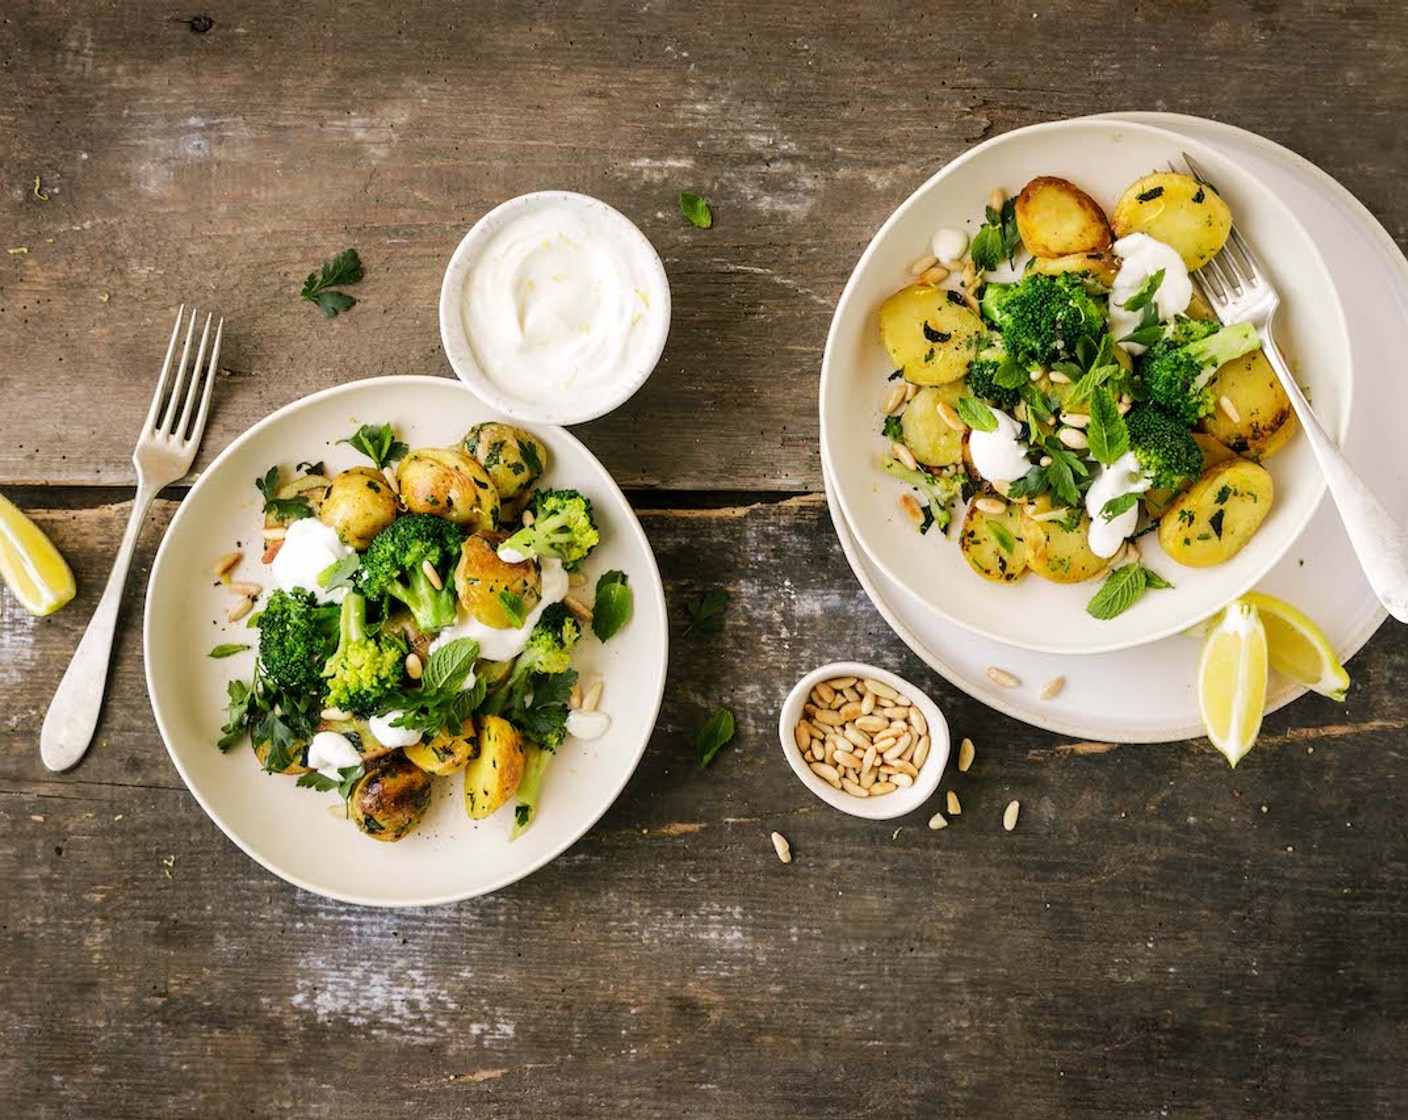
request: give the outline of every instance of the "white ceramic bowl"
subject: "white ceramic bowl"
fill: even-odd
[[[668,279],[657,251],[636,225],[613,207],[588,195],[566,191],[539,191],[512,198],[487,213],[470,229],[453,253],[442,283],[439,307],[440,332],[446,355],[457,376],[491,407],[518,420],[562,425],[582,423],[603,416],[630,398],[644,384],[658,363],[668,337],[671,315],[671,299]],[[482,251],[500,229],[523,213],[546,206],[563,206],[592,214],[635,250],[646,264],[648,279],[646,322],[647,333],[638,367],[620,369],[610,386],[589,400],[532,400],[509,392],[485,374],[465,323],[462,300],[466,282]]]
[[[223,755],[217,748],[229,679],[250,679],[253,651],[220,661],[206,656],[217,643],[257,641],[244,622],[226,623],[231,597],[209,578],[212,560],[238,546],[246,554],[234,578],[269,583],[259,559],[261,504],[252,481],[277,463],[289,478],[298,461],[322,459],[333,473],[366,460],[341,441],[365,422],[390,423],[411,447],[454,443],[473,423],[496,418],[466,387],[443,377],[386,377],[337,386],[288,405],[245,432],[211,464],[178,509],[152,567],[144,629],[147,682],[156,721],[177,770],[211,819],[253,859],[291,883],[325,896],[367,905],[410,906],[454,901],[492,891],[525,876],[558,855],[589,829],[620,793],[642,756],[658,713],[666,672],[668,633],[662,585],[651,549],[630,507],[608,473],[578,441],[559,428],[531,428],[549,449],[548,484],[578,488],[593,500],[603,540],[585,567],[590,579],[611,568],[627,572],[634,595],[634,616],[607,645],[587,636],[573,664],[584,673],[600,673],[606,683],[602,707],[613,719],[608,734],[593,742],[566,741],[547,774],[539,814],[524,835],[509,843],[512,806],[481,823],[467,819],[460,775],[436,779],[432,807],[416,830],[396,844],[371,841],[333,810],[341,806],[335,794],[296,788],[293,778],[263,773],[246,743]]]
[[[950,737],[947,722],[941,711],[926,694],[896,674],[864,663],[836,662],[819,667],[799,680],[783,704],[779,720],[779,736],[784,756],[797,777],[812,793],[831,806],[854,816],[876,820],[894,819],[920,808],[935,791],[946,767],[950,751]],[[795,730],[813,688],[821,681],[850,676],[872,679],[897,690],[919,708],[927,723],[931,742],[930,752],[912,787],[902,787],[878,798],[862,798],[834,788],[812,771],[798,749],[795,740]]]
[[[898,506],[906,487],[882,474],[881,404],[890,368],[878,336],[876,313],[883,300],[910,280],[908,265],[927,251],[933,230],[946,225],[976,231],[984,201],[996,186],[1013,193],[1038,173],[1070,178],[1109,210],[1127,185],[1143,173],[1164,168],[1186,151],[1199,161],[1230,205],[1238,227],[1262,258],[1284,297],[1276,331],[1311,394],[1318,417],[1336,437],[1345,429],[1350,395],[1350,358],[1344,314],[1317,249],[1280,199],[1224,155],[1162,129],[1110,120],[1083,119],[1023,128],[986,142],[952,162],[915,192],[888,220],[868,246],[842,294],[827,340],[820,392],[821,448],[838,500],[863,552],[884,574],[939,615],[974,632],[1014,646],[1057,653],[1096,653],[1130,647],[1176,633],[1206,618],[1259,581],[1298,538],[1321,500],[1325,486],[1307,440],[1299,436],[1266,464],[1277,487],[1274,507],[1252,542],[1236,557],[1219,567],[1199,570],[1182,567],[1165,556],[1151,533],[1138,541],[1146,564],[1173,582],[1175,590],[1148,593],[1134,607],[1111,621],[1093,620],[1084,609],[1100,582],[1061,586],[1030,576],[1014,584],[994,585],[972,573],[953,539],[919,536]]]

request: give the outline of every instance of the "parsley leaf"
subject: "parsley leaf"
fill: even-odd
[[[717,633],[723,628],[724,622],[723,616],[729,605],[731,595],[726,589],[716,588],[705,593],[692,602],[685,604],[690,619],[683,632],[685,636],[695,631],[703,633]]]
[[[993,412],[986,404],[974,397],[964,397],[957,400],[956,411],[965,424],[977,431],[988,432],[995,431],[999,423]]]
[[[896,442],[902,442],[903,436],[902,422],[899,415],[890,415],[885,418],[882,427],[882,433],[886,439]]]
[[[291,521],[313,516],[313,512],[307,497],[302,495],[286,498],[277,497],[277,492],[280,486],[280,472],[278,466],[271,466],[263,477],[255,479],[255,485],[265,500],[262,511],[284,521]]]
[[[324,590],[329,591],[344,587],[353,587],[354,577],[360,566],[359,554],[353,552],[346,557],[333,563],[318,574],[317,582]]]
[[[598,639],[605,642],[615,635],[630,619],[633,607],[633,594],[628,585],[625,573],[614,570],[602,575],[597,583],[593,608],[592,630]]]
[[[1129,437],[1126,421],[1119,411],[1112,394],[1108,388],[1102,387],[1095,391],[1090,401],[1090,420],[1086,431],[1089,449],[1093,457],[1104,466],[1110,466],[1129,450]]]
[[[365,455],[380,469],[403,458],[409,451],[408,445],[395,439],[394,432],[390,424],[377,425],[363,424],[354,435],[338,442],[348,444]]]
[[[701,229],[709,229],[713,223],[713,214],[710,206],[706,199],[696,193],[684,191],[679,194],[679,206],[682,213],[692,224]]]
[[[216,645],[207,655],[213,659],[223,659],[251,649],[251,645],[240,643],[224,643]]]
[[[316,771],[310,771],[299,776],[295,786],[302,788],[310,788],[322,792],[337,791],[344,802],[350,798],[353,788],[366,775],[365,767],[360,765],[338,769],[339,779],[335,781]]]
[[[707,767],[720,749],[734,738],[736,727],[735,715],[729,708],[718,708],[699,730],[696,736],[696,762],[700,769]]]
[[[364,271],[357,250],[349,248],[321,265],[320,269],[308,275],[301,291],[301,298],[315,303],[327,318],[332,318],[354,306],[357,301],[352,297],[341,292],[330,290],[336,287],[356,283],[363,279]]]

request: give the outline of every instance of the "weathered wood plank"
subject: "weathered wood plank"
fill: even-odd
[[[0,255],[0,399],[10,437],[0,449],[0,483],[121,482],[174,305],[185,299],[216,306],[231,320],[225,358],[236,374],[222,389],[201,462],[273,408],[335,382],[399,372],[448,372],[438,342],[436,303],[441,271],[462,231],[499,199],[549,185],[601,195],[637,220],[663,253],[676,295],[673,338],[660,371],[629,406],[585,429],[588,440],[625,486],[813,490],[819,487],[812,396],[830,310],[865,241],[893,207],[936,168],[981,138],[1034,121],[1126,106],[1212,114],[1292,144],[1357,190],[1400,236],[1408,229],[1408,207],[1393,158],[1408,94],[1408,8],[1392,4],[1235,2],[1132,10],[1123,1],[1031,8],[954,4],[743,5],[704,19],[692,5],[491,3],[456,9],[433,3],[248,4],[212,11],[210,28],[162,2],[68,4],[37,0],[10,5],[0,31],[0,230],[28,255]],[[299,280],[316,262],[351,243],[369,264],[358,309],[332,323],[295,298]],[[706,192],[720,217],[712,231],[695,231],[674,210],[680,188]],[[47,203],[31,190],[41,175]]]
[[[1408,982],[1401,930],[1408,913],[1402,681],[1408,642],[1397,629],[1383,632],[1352,665],[1358,683],[1346,706],[1308,698],[1271,719],[1265,742],[1232,774],[1206,744],[1099,751],[1020,726],[953,692],[890,636],[850,576],[816,497],[763,506],[644,514],[678,623],[666,704],[648,755],[620,801],[575,849],[528,881],[471,904],[394,915],[327,903],[283,885],[241,855],[204,817],[169,765],[147,711],[136,628],[125,626],[99,749],[71,776],[45,773],[35,747],[42,710],[91,607],[121,525],[121,507],[36,514],[74,561],[84,592],[75,607],[37,624],[11,609],[0,615],[0,898],[0,1113],[32,1116],[291,1115],[326,1118],[417,1110],[426,1117],[556,1115],[1129,1117],[1138,1115],[1392,1117],[1408,1093],[1401,1022]],[[822,658],[851,655],[888,665],[927,687],[980,750],[971,773],[951,776],[966,810],[945,832],[928,832],[923,812],[894,824],[867,824],[821,807],[790,775],[775,743],[775,711],[791,680]],[[739,712],[740,736],[704,773],[692,766],[693,728],[719,702]],[[682,601],[718,584],[736,596],[721,635],[678,637]],[[797,861],[779,865],[766,836],[775,827],[791,838]],[[1014,796],[1024,804],[1017,832],[1000,830],[1001,807]],[[157,533],[150,531],[136,567],[143,579]]]

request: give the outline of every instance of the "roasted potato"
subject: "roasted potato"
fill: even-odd
[[[1294,416],[1289,398],[1264,353],[1258,349],[1219,368],[1208,383],[1214,400],[1228,399],[1238,417],[1234,421],[1220,404],[1200,423],[1203,430],[1223,443],[1235,453],[1257,461],[1263,460],[1283,446],[1294,429],[1282,434],[1282,428],[1294,423]]]
[[[470,531],[489,530],[497,526],[500,507],[499,493],[489,475],[478,461],[465,452],[451,449],[423,448],[411,452],[402,459],[396,471],[402,503],[409,512],[435,514],[462,525]]]
[[[513,503],[528,491],[546,468],[548,462],[547,449],[537,438],[519,428],[499,422],[487,422],[476,425],[467,433],[462,442],[463,449],[482,465],[493,482],[503,503]]]
[[[1211,187],[1183,174],[1159,171],[1143,177],[1129,187],[1116,205],[1112,218],[1114,233],[1121,238],[1133,233],[1145,233],[1177,250],[1190,271],[1199,268],[1221,251],[1229,235],[1232,219],[1228,206]]]
[[[1066,273],[1088,274],[1093,280],[1105,287],[1111,287],[1118,269],[1118,260],[1108,251],[1093,250],[1086,252],[1074,253],[1052,258],[1034,257],[1029,271],[1054,275]]]
[[[302,497],[306,499],[314,517],[318,516],[330,484],[330,480],[322,474],[309,474],[283,483],[277,488],[275,496],[280,499]],[[279,517],[272,513],[266,513],[264,520],[264,529],[287,527],[295,518]]]
[[[977,507],[976,499],[967,507],[960,535],[960,548],[969,565],[983,578],[996,582],[1011,582],[1020,577],[1028,566],[1029,552],[1025,539],[1025,531],[1019,505],[1006,504],[1003,512],[995,514],[985,512]],[[990,491],[981,496],[988,498],[996,497]]]
[[[409,833],[423,818],[430,805],[432,794],[432,776],[401,755],[396,753],[370,769],[353,787],[349,800],[350,815],[360,830],[375,840],[390,842],[399,840]]]
[[[358,717],[350,716],[344,720],[321,719],[317,727],[318,732],[326,731],[338,733],[346,737],[357,751],[363,764],[373,763],[393,753],[397,748],[390,747],[380,742],[372,731],[368,722]]]
[[[1203,454],[1203,471],[1205,472],[1211,467],[1237,456],[1224,445],[1212,437],[1200,432],[1193,432],[1193,437]],[[1150,517],[1157,520],[1163,516],[1171,502],[1189,487],[1185,485],[1177,489],[1152,489],[1144,493],[1142,500]]]
[[[404,748],[405,756],[417,766],[429,773],[437,775],[447,775],[463,769],[474,752],[476,745],[476,733],[473,720],[466,717],[458,734],[453,734],[443,728],[429,740]]]
[[[1023,535],[1027,548],[1027,568],[1035,574],[1054,583],[1077,583],[1089,579],[1105,570],[1110,560],[1096,556],[1090,549],[1088,538],[1091,518],[1082,510],[1070,511],[1078,514],[1073,523],[1065,519],[1037,520],[1039,516],[1050,512],[1054,507],[1049,495],[1043,495],[1028,506],[1022,506],[1021,520]]]
[[[943,418],[937,407],[942,402],[954,408],[963,392],[961,381],[939,386],[927,386],[919,391],[905,409],[901,417],[902,441],[920,463],[931,466],[949,466],[962,461],[964,429],[951,427]]]
[[[504,538],[497,534],[480,533],[467,538],[462,546],[461,556],[454,574],[455,587],[460,604],[484,625],[499,629],[510,629],[518,625],[505,608],[502,597],[505,592],[520,596],[525,614],[533,609],[540,599],[541,581],[538,564],[531,559],[511,564],[498,557],[497,548]]]
[[[466,810],[470,818],[477,820],[489,817],[512,797],[522,776],[524,765],[524,744],[517,730],[505,720],[496,716],[485,716],[479,725],[479,752],[469,762],[465,770],[464,783]]]
[[[1211,567],[1231,559],[1246,545],[1270,510],[1275,495],[1271,475],[1260,465],[1241,459],[1231,459],[1205,470],[1201,478],[1172,502],[1159,523],[1159,540],[1166,553],[1178,563],[1191,567]]]
[[[957,293],[923,285],[911,285],[892,295],[879,309],[881,340],[895,369],[902,370],[905,380],[920,385],[940,385],[961,379],[971,366],[976,340],[984,333],[981,321]]]
[[[334,478],[323,499],[317,517],[337,532],[343,543],[358,551],[366,550],[375,536],[395,520],[399,507],[398,499],[385,477],[373,467],[358,466],[345,471]]]
[[[1043,176],[1028,181],[1015,202],[1015,216],[1022,243],[1037,258],[1060,258],[1079,253],[1102,252],[1110,247],[1112,241],[1110,225],[1102,208],[1085,192],[1065,179]]]

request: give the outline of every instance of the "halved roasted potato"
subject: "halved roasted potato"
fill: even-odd
[[[1026,248],[1037,258],[1061,258],[1071,254],[1104,251],[1112,244],[1111,228],[1104,211],[1089,195],[1069,181],[1058,177],[1042,176],[1033,179],[1026,184],[1016,200],[1015,215],[1019,233]]]
[[[453,734],[444,727],[430,739],[404,748],[405,756],[423,770],[436,775],[447,775],[463,769],[474,752],[477,743],[475,727],[472,719],[466,717],[458,734]]]
[[[1117,238],[1134,233],[1144,233],[1175,248],[1190,271],[1199,268],[1219,252],[1228,238],[1232,221],[1229,207],[1210,186],[1181,173],[1157,172],[1143,177],[1128,187],[1112,214],[1112,225]]]
[[[421,448],[407,454],[398,465],[397,477],[402,503],[409,512],[434,514],[463,525],[470,531],[496,528],[499,516],[500,500],[498,490],[482,465],[466,452],[442,448]]]
[[[432,776],[400,754],[395,754],[373,767],[353,786],[348,803],[352,820],[367,836],[379,841],[392,842],[403,838],[421,821],[430,805],[432,792]]]
[[[505,538],[498,534],[477,534],[467,538],[462,546],[461,556],[454,573],[454,582],[459,603],[484,625],[499,629],[511,629],[523,624],[512,617],[503,600],[508,596],[516,596],[525,615],[537,605],[541,594],[541,575],[537,562],[531,558],[517,563],[510,563],[498,557],[497,548]]]
[[[989,513],[977,507],[976,498],[968,505],[960,533],[960,548],[969,565],[983,578],[996,582],[1012,582],[1021,576],[1028,566],[1029,550],[1025,540],[1025,530],[1019,506],[1006,503],[1001,513]],[[995,498],[989,490],[980,497]]]
[[[321,474],[309,474],[283,483],[277,488],[275,496],[279,499],[287,499],[301,497],[306,500],[313,516],[318,517],[330,485],[330,479]],[[285,527],[298,518],[290,517],[281,517],[273,513],[266,513],[264,519],[264,528],[269,529]]]
[[[1159,523],[1159,540],[1166,553],[1178,563],[1191,567],[1210,567],[1224,562],[1236,555],[1250,540],[1270,510],[1274,497],[1272,476],[1260,465],[1241,459],[1231,459],[1206,470],[1198,481],[1172,502]]]
[[[1218,440],[1202,432],[1195,432],[1191,435],[1203,453],[1203,471],[1237,456]],[[1175,489],[1152,489],[1144,493],[1142,499],[1150,517],[1156,520],[1162,517],[1176,497],[1188,489],[1189,484]]]
[[[1263,460],[1283,446],[1293,432],[1293,428],[1282,434],[1282,428],[1294,423],[1294,416],[1289,398],[1264,353],[1257,350],[1218,368],[1208,384],[1214,400],[1227,399],[1236,415],[1235,421],[1220,403],[1201,423],[1203,430],[1223,443],[1235,453],[1258,461]]]
[[[1043,495],[1022,508],[1021,521],[1027,549],[1027,567],[1035,574],[1055,583],[1077,583],[1091,578],[1105,570],[1109,561],[1094,554],[1089,545],[1090,517],[1082,510],[1068,511],[1067,518],[1037,520],[1054,509],[1050,495]],[[1078,514],[1072,520],[1070,513]]]
[[[882,342],[895,369],[902,370],[905,380],[919,385],[938,385],[960,380],[970,368],[977,341],[983,333],[982,321],[967,305],[959,293],[922,285],[911,285],[890,296],[880,308],[879,323]]]
[[[370,467],[358,466],[342,472],[334,478],[323,499],[317,517],[337,532],[343,543],[358,551],[365,551],[375,536],[395,520],[399,509],[398,497],[382,473]]]
[[[465,769],[464,783],[466,810],[471,820],[488,818],[512,797],[521,779],[524,766],[524,744],[517,730],[505,720],[496,716],[484,716],[479,726],[479,753],[469,761]]]
[[[955,429],[944,420],[938,409],[940,402],[955,408],[959,398],[963,393],[963,381],[958,381],[939,386],[928,386],[920,390],[906,407],[901,417],[902,441],[921,464],[939,467],[957,464],[962,460],[964,430],[961,426]]]
[[[472,427],[462,441],[463,448],[483,466],[496,487],[503,502],[514,502],[529,489],[546,468],[548,455],[545,445],[535,437],[522,429],[502,422],[483,422]]]
[[[1110,252],[1098,250],[1086,251],[1051,258],[1034,257],[1029,267],[1032,272],[1056,275],[1067,273],[1087,274],[1098,283],[1107,287],[1112,285],[1118,269],[1118,261]]]

